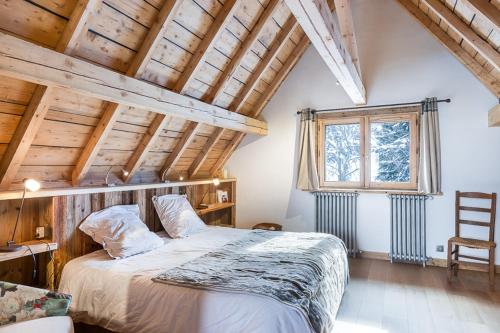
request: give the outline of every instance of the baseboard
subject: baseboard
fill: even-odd
[[[389,253],[382,252],[364,251],[360,251],[357,256],[358,258],[378,260],[383,260],[388,261],[390,260]],[[466,270],[487,272],[486,265],[472,262],[461,262],[458,269]],[[447,267],[447,260],[445,259],[431,258],[426,264],[430,266],[443,267]],[[495,272],[500,275],[500,265],[495,265]]]

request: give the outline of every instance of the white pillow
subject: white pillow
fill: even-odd
[[[162,196],[154,196],[152,200],[161,222],[166,232],[173,238],[184,238],[195,232],[203,230],[207,228],[205,224],[198,216],[190,204],[185,195],[180,196],[178,195],[166,195]]]
[[[153,232],[150,232],[146,225],[141,220],[139,216],[139,209],[138,205],[116,205],[91,214],[80,224],[79,229],[91,237],[105,249],[112,258],[123,258],[137,254],[150,251],[163,245],[163,240]]]

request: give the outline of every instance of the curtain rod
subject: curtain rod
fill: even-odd
[[[333,112],[338,111],[355,110],[359,110],[375,108],[388,107],[406,106],[422,104],[426,101],[420,101],[416,102],[403,103],[391,104],[386,104],[369,106],[351,107],[332,109],[311,110],[312,113]],[[446,102],[444,103],[450,103],[451,99],[447,98],[449,99],[443,99],[435,101],[438,103]],[[297,114],[300,114],[304,111],[297,111]]]

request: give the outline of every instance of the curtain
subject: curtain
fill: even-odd
[[[438,110],[436,98],[427,98],[422,104],[422,113],[420,131],[420,155],[418,188],[419,192],[431,194],[436,194],[441,192],[441,159],[440,136]]]
[[[316,144],[315,140],[316,138],[316,125],[314,112],[308,109],[302,111],[301,115],[300,124],[299,149],[299,155],[298,170],[297,183],[296,185],[297,189],[308,191],[312,191],[319,188],[319,183],[315,152]]]

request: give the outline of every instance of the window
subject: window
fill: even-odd
[[[376,115],[360,114],[358,110],[351,113],[343,113],[339,116],[333,115],[321,116],[318,120],[318,161],[321,187],[376,189],[417,189],[417,153],[418,144],[417,127],[418,111],[412,109],[403,113],[389,113],[380,112]]]

